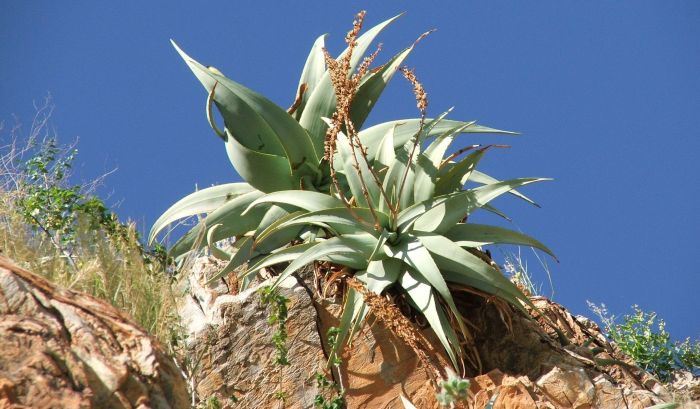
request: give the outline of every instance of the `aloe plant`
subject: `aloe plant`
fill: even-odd
[[[449,155],[448,150],[459,135],[474,133],[513,134],[467,122],[446,119],[449,111],[434,118],[426,118],[424,100],[420,117],[386,122],[362,129],[362,125],[384,89],[415,47],[417,42],[393,56],[388,62],[372,70],[368,68],[377,53],[363,58],[376,36],[400,16],[394,17],[358,35],[364,14],[360,14],[347,38],[348,48],[335,60],[324,49],[325,36],[316,39],[302,73],[295,102],[288,111],[215,70],[197,62],[172,43],[208,93],[206,112],[213,129],[224,141],[231,162],[245,182],[212,187],[191,194],[168,209],[154,225],[148,240],[152,240],[172,222],[186,216],[206,213],[206,217],[169,249],[175,258],[208,246],[215,255],[229,262],[213,280],[238,269],[238,277],[244,285],[263,268],[283,265],[274,286],[306,265],[321,262],[346,269],[372,293],[381,294],[390,287],[404,293],[431,326],[456,369],[464,355],[459,339],[470,338],[451,292],[451,286],[465,286],[496,297],[521,310],[531,302],[498,269],[473,253],[472,249],[497,242],[530,246],[555,256],[545,245],[526,235],[498,227],[466,223],[467,217],[480,208],[501,214],[488,203],[507,192],[534,204],[531,200],[514,189],[548,179],[524,178],[500,181],[476,170],[478,163],[491,146],[470,145]],[[362,293],[348,286],[341,318],[339,339],[344,342],[361,325],[368,310]],[[234,250],[229,254],[215,246],[216,241],[235,237]],[[215,105],[223,118],[223,130],[216,124],[211,113]],[[420,86],[411,74],[405,75],[416,86]]]

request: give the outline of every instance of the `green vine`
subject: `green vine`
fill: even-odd
[[[285,366],[290,364],[288,358],[288,349],[286,344],[287,338],[286,322],[288,317],[288,309],[287,304],[289,300],[274,290],[269,285],[258,289],[262,303],[268,305],[270,312],[267,322],[271,325],[277,324],[277,328],[272,338],[277,354],[275,361],[276,364]]]
[[[344,391],[342,387],[332,380],[324,373],[317,372],[314,374],[319,391],[314,399],[314,407],[321,409],[340,409],[344,407]],[[327,340],[331,351],[336,351],[339,343],[340,328],[336,327],[331,327],[327,332]],[[328,363],[333,365],[338,373],[342,362],[341,358],[336,353],[332,353]]]

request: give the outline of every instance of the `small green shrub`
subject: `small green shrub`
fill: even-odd
[[[691,342],[689,337],[682,342],[672,341],[670,334],[666,331],[664,319],[658,319],[655,312],[643,312],[637,304],[632,306],[634,314],[624,315],[621,323],[617,323],[615,317],[609,314],[604,303],[599,306],[589,302],[589,307],[602,321],[606,334],[622,351],[633,359],[639,366],[658,377],[662,381],[667,382],[671,380],[674,372],[680,370],[686,370],[698,375],[700,368],[700,341]]]
[[[165,270],[165,253],[161,247],[147,249],[143,247],[134,225],[120,222],[118,218],[93,191],[101,179],[85,184],[71,184],[70,172],[77,153],[76,147],[61,145],[50,127],[51,104],[48,98],[45,105],[39,108],[31,127],[26,135],[19,134],[22,128],[18,125],[9,133],[9,142],[0,145],[0,252],[20,265],[63,287],[84,292],[102,299],[128,313],[149,332],[167,345],[179,320],[171,293],[171,277]]]
[[[455,403],[466,401],[468,397],[468,393],[470,386],[470,382],[468,379],[462,378],[457,375],[452,371],[448,369],[448,378],[440,383],[441,391],[435,396],[439,404],[446,407],[454,407]]]

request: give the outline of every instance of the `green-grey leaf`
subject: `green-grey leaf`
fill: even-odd
[[[306,83],[306,89],[299,106],[294,113],[294,118],[299,120],[310,95],[311,95],[326,71],[325,60],[323,49],[325,46],[325,38],[328,34],[325,34],[318,37],[314,43],[307,59],[300,78],[299,87]]]
[[[414,48],[414,44],[394,56],[392,59],[382,66],[379,70],[369,73],[362,82],[353,99],[352,106],[350,112],[352,121],[356,129],[360,129],[388,83],[392,78],[401,64],[402,64]]]
[[[177,257],[193,249],[200,234],[202,228],[206,226],[212,226],[216,224],[222,224],[212,239],[217,241],[226,238],[246,233],[255,230],[265,213],[265,208],[256,209],[242,216],[243,211],[256,199],[264,195],[262,192],[254,191],[241,195],[229,201],[209,214],[204,221],[193,228],[180,238],[171,250],[171,257]]]
[[[300,190],[288,190],[286,191],[277,191],[261,196],[256,200],[252,202],[246,212],[262,204],[285,204],[309,211],[318,211],[331,208],[344,207],[343,201],[327,194],[317,192]]]
[[[225,131],[228,136],[225,145],[227,154],[231,163],[242,178],[251,185],[261,191],[266,192],[281,190],[290,190],[299,187],[299,178],[293,176],[288,160],[282,156],[264,153],[250,149],[242,145],[235,138],[231,137],[227,128]]]
[[[327,126],[320,118],[325,117],[330,117],[336,109],[336,104],[335,93],[330,78],[329,72],[327,70],[324,75],[313,92],[309,97],[299,122],[307,130],[314,140],[317,150],[322,152],[324,138]],[[356,39],[356,44],[354,48],[350,63],[350,68],[353,72],[362,60],[365,53],[377,35],[385,28],[401,15],[398,15],[370,29]],[[348,51],[347,47],[337,59],[341,59]]]
[[[367,148],[369,160],[373,160],[376,154],[379,145],[387,130],[396,125],[396,130],[393,135],[395,147],[401,147],[413,137],[418,132],[420,124],[420,118],[412,118],[392,121],[381,123],[361,131],[358,134],[363,143]],[[427,133],[423,137],[424,139],[439,135],[457,126],[466,126],[460,133],[493,133],[515,135],[516,133],[486,127],[478,125],[474,122],[467,122],[444,119],[437,124]],[[426,119],[426,123],[430,122],[433,119]]]
[[[252,150],[287,158],[292,171],[307,171],[312,168],[299,166],[308,161],[316,166],[320,158],[308,134],[286,111],[263,96],[224,76],[214,72],[193,59],[172,42],[173,45],[195,75],[210,94],[214,88],[214,99],[224,119],[225,125],[231,136],[237,139],[240,144]]]
[[[401,262],[393,258],[386,258],[388,259],[370,261],[366,270],[357,273],[354,277],[366,284],[367,289],[379,295],[389,286],[395,283],[398,279],[401,269]]]
[[[450,228],[477,209],[499,196],[515,188],[532,183],[549,180],[545,178],[520,178],[496,183],[457,193],[456,195],[443,202],[431,207],[423,214],[417,217],[413,226],[416,230],[425,231],[431,231],[439,233],[443,232]],[[410,223],[403,226],[403,229],[407,228]],[[437,197],[445,197],[450,195],[445,195]]]
[[[475,169],[477,165],[487,150],[482,148],[472,153],[455,164],[443,175],[437,180],[435,187],[435,194],[440,195],[450,193],[461,189],[464,184],[462,181],[468,179],[471,174]]]
[[[468,180],[463,180],[462,185],[466,184],[469,181],[484,185],[487,184],[497,183],[501,181],[494,178],[480,171],[475,169],[469,176]],[[522,194],[516,190],[513,190],[508,193],[516,196],[532,204],[537,207],[541,207],[541,206],[529,198]]]
[[[433,256],[433,258],[445,275],[445,279],[470,286],[490,294],[500,297],[522,310],[522,306],[517,300],[532,304],[515,285],[494,268],[445,237],[437,234],[422,232],[415,232],[417,237]],[[450,271],[457,274],[449,274]]]
[[[530,246],[539,249],[553,257],[556,261],[557,258],[549,248],[539,241],[527,235],[511,230],[494,226],[469,223],[463,224],[460,222],[446,232],[445,236],[459,245],[463,247],[476,247],[491,244],[509,244]]]
[[[415,272],[425,278],[428,283],[432,286],[446,303],[456,318],[461,316],[454,302],[453,298],[441,273],[430,253],[422,243],[422,242],[413,236],[411,241],[407,237],[398,245],[389,247],[387,254],[391,257],[401,261],[415,270]],[[461,331],[466,333],[466,329],[461,319],[457,320]]]
[[[458,368],[459,356],[463,355],[457,339],[454,329],[443,313],[441,313],[442,306],[438,303],[430,285],[423,276],[409,269],[402,274],[399,282],[401,286],[418,309],[425,317],[445,349],[455,368]]]
[[[161,215],[153,225],[149,234],[148,243],[152,243],[158,234],[167,226],[174,221],[182,218],[211,212],[228,201],[242,194],[251,192],[255,190],[253,187],[246,183],[230,183],[200,190],[186,196],[174,204]]]
[[[333,254],[341,254],[353,263],[344,264],[350,268],[361,269],[366,269],[368,264],[368,258],[375,244],[377,239],[370,234],[364,233],[365,234],[345,235],[331,238],[320,242],[306,251],[291,262],[279,276],[273,287],[274,288],[291,274],[298,270],[307,264]]]

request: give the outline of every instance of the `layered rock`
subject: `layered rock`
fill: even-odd
[[[492,302],[473,295],[456,297],[462,313],[474,329],[474,347],[480,357],[481,368],[472,368],[466,375],[471,381],[470,408],[557,408],[600,409],[644,408],[668,401],[672,398],[656,380],[637,367],[606,340],[596,325],[588,320],[571,316],[562,306],[543,298],[534,297],[533,302],[541,313],[533,312],[534,319],[510,308],[505,313]],[[273,330],[267,323],[268,311],[256,293],[257,286],[236,295],[230,281],[222,280],[213,286],[205,286],[206,276],[219,268],[206,259],[196,261],[190,284],[191,294],[182,309],[188,317],[192,355],[202,357],[195,383],[200,398],[214,396],[227,407],[278,407],[274,394],[278,390],[285,393],[285,408],[313,408],[313,397],[321,392],[312,381],[312,374],[324,366],[328,348],[324,338],[327,329],[337,324],[341,299],[322,297],[311,279],[303,273],[288,279],[279,291],[291,301],[288,325],[290,366],[281,368],[274,363],[275,349],[272,343]],[[407,396],[417,408],[436,408],[435,393],[429,374],[411,349],[398,338],[370,313],[367,324],[353,340],[352,346],[345,350],[340,371],[333,374],[346,390],[345,402],[348,408],[403,408],[399,395]],[[428,327],[421,335],[431,353],[444,358],[441,347]],[[239,401],[236,405],[225,403],[233,394]]]
[[[12,264],[9,260],[0,257],[0,366],[0,408],[188,408],[189,400],[185,380],[175,363],[145,331],[112,306],[90,296],[56,287],[42,278]]]

